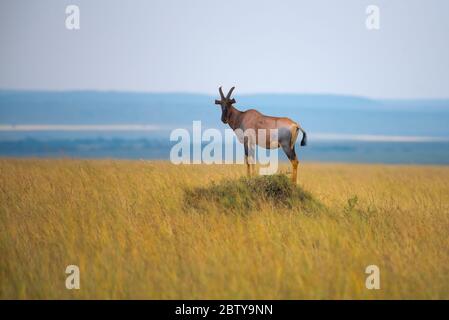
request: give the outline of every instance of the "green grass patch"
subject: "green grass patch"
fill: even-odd
[[[185,190],[185,195],[184,200],[187,207],[196,209],[200,211],[207,211],[213,208],[216,208],[231,212],[246,213],[250,211],[259,209],[264,206],[269,205],[280,208],[299,209],[306,213],[311,213],[324,206],[320,202],[313,197],[311,193],[304,190],[299,186],[293,185],[288,177],[281,174],[276,175],[260,176],[249,178],[244,177],[237,180],[224,180],[205,187],[199,187]]]

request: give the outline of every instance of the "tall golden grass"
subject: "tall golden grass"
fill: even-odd
[[[243,211],[229,209],[216,198],[227,188],[209,192],[223,181],[236,180],[245,174],[244,166],[193,165],[175,166],[163,161],[55,160],[27,160],[1,159],[0,166],[0,298],[63,299],[126,299],[130,298],[171,299],[355,299],[449,298],[449,167],[304,163],[300,168],[300,185],[314,204],[309,206],[279,205],[266,199],[255,200]],[[65,286],[65,267],[72,264],[80,266],[81,290],[67,290]],[[380,267],[381,290],[368,290],[365,286],[365,267],[373,264]]]

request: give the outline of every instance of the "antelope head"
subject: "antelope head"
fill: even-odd
[[[232,104],[236,103],[235,99],[231,98],[232,93],[235,88],[233,86],[225,97],[222,90],[222,87],[219,87],[219,91],[221,99],[222,100],[215,100],[215,104],[217,105],[221,105],[222,112],[221,121],[226,124],[228,122],[229,110],[231,106],[232,108]]]

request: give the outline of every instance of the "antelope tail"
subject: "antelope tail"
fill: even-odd
[[[296,141],[298,135],[298,131],[301,131],[303,134],[302,141],[301,139],[300,145],[302,146],[306,146],[307,144],[307,135],[305,131],[297,124],[296,124],[292,127],[291,132],[292,133],[291,140],[291,144],[290,146],[292,149]]]
[[[307,144],[307,135],[305,131],[300,127],[297,129],[302,130],[300,131],[304,134],[303,135],[300,145],[302,146],[306,146]]]

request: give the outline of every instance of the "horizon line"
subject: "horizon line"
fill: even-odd
[[[28,89],[6,88],[0,88],[0,93],[8,92],[27,93],[120,93],[143,94],[161,94],[170,95],[181,94],[190,95],[209,96],[213,96],[216,94],[196,91],[155,91],[133,90],[102,89]],[[275,92],[266,91],[260,92],[241,93],[237,95],[244,96],[267,95],[275,95],[320,96],[329,96],[348,97],[366,99],[370,100],[385,101],[445,101],[449,100],[449,96],[445,97],[396,97],[392,98],[374,97],[367,95],[343,93],[321,92]]]
[[[175,127],[171,127],[147,124],[119,124],[97,125],[77,125],[55,124],[33,124],[29,125],[25,124],[14,125],[0,124],[0,132],[50,132],[48,131],[61,132],[137,132],[160,131],[175,129]],[[439,136],[418,136],[396,135],[361,134],[326,133],[314,132],[309,133],[310,140],[321,141],[348,141],[371,142],[449,142],[449,137]]]

